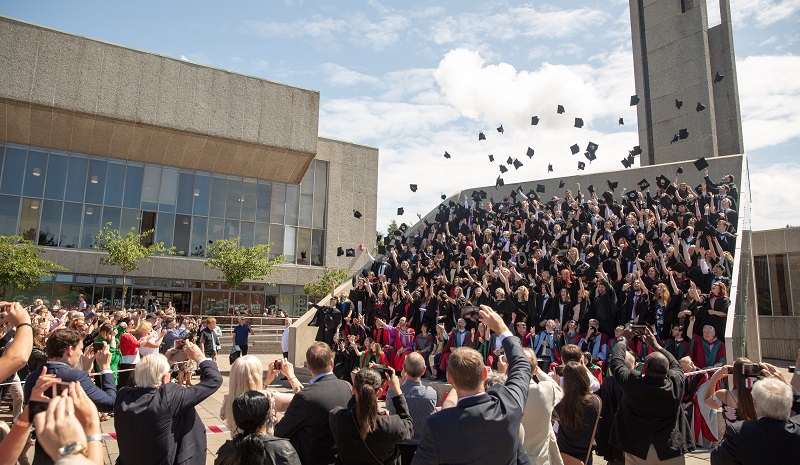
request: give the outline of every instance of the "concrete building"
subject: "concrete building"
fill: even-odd
[[[719,0],[721,23],[709,29],[706,0],[630,0],[630,10],[636,91],[640,101],[637,106],[640,145],[642,149],[641,165],[650,165],[692,159],[744,153],[730,9],[730,0]],[[682,129],[688,130],[688,138],[679,138]]]
[[[325,265],[358,270],[366,258],[337,256],[337,247],[354,248],[373,239],[377,214],[377,177],[364,175],[378,169],[378,149],[318,137],[319,93],[65,33],[0,16],[0,235],[21,235],[46,248],[46,257],[68,268],[46,284],[17,297],[60,299],[65,306],[74,305],[80,292],[91,302],[122,303],[121,280],[118,270],[99,264],[103,255],[91,249],[95,234],[106,222],[123,231],[155,229],[153,240],[176,246],[179,256],[155,258],[130,276],[126,304],[141,305],[148,297],[171,302],[182,312],[225,313],[231,307],[219,273],[202,265],[209,244],[218,239],[241,237],[241,244],[273,243],[272,254],[285,254],[287,264],[269,278],[275,285],[252,282],[234,294],[237,310],[260,315],[270,305],[298,315],[307,309],[301,286],[319,275]],[[362,213],[360,220],[353,216],[354,209]]]

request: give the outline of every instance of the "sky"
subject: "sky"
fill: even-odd
[[[319,136],[380,148],[377,230],[384,231],[391,220],[412,223],[438,205],[439,196],[475,186],[492,185],[500,172],[486,157],[490,152],[498,160],[518,157],[525,165],[502,176],[509,184],[578,173],[568,147],[579,140],[599,143],[598,159],[586,167],[586,173],[621,169],[620,159],[638,142],[635,107],[629,106],[629,97],[635,93],[628,0],[524,2],[459,0],[451,2],[354,0],[336,2],[292,0],[218,2],[204,1],[141,1],[137,2],[1,0],[0,14],[60,30],[320,92]],[[758,230],[800,225],[800,196],[796,195],[800,169],[800,0],[731,0],[736,60],[745,148],[749,163],[753,203],[752,228]],[[718,0],[708,0],[709,25],[719,24]],[[531,115],[542,115],[540,126],[530,126]],[[574,116],[585,121],[583,129],[573,128]],[[567,112],[557,119],[554,110],[561,103]],[[535,148],[534,158],[525,157],[528,146]],[[409,190],[411,182],[420,186],[415,194]],[[554,173],[547,173],[547,164],[554,164]],[[482,130],[488,139],[477,141]],[[395,215],[401,205],[406,215]],[[495,129],[503,124],[503,135]]]

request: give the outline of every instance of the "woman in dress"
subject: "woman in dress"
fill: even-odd
[[[383,351],[380,343],[376,342],[369,343],[363,352],[356,350],[356,354],[359,358],[359,368],[366,368],[374,366],[379,366],[385,368],[388,366],[387,358]]]
[[[395,327],[396,332],[395,341],[395,352],[392,358],[391,364],[395,369],[397,371],[402,371],[403,364],[406,356],[414,349],[415,334],[412,328],[407,327],[405,317],[401,317]]]

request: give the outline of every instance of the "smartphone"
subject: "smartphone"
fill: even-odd
[[[282,361],[280,360],[275,360],[273,365],[275,371],[282,371]]]
[[[647,326],[645,325],[631,325],[630,328],[633,333],[634,336],[644,336],[646,333]]]
[[[564,371],[564,367],[563,365],[559,365],[555,367],[555,373],[559,376],[563,376]]]
[[[68,388],[70,383],[64,382],[59,382],[53,386],[53,396],[57,396],[61,395],[62,392]]]
[[[183,339],[176,339],[174,344],[174,348],[178,350],[183,350],[185,347],[185,340]]]
[[[95,352],[99,352],[103,351],[105,344],[104,342],[94,342],[93,344],[93,348]]]
[[[760,364],[756,363],[746,363],[748,364],[743,364],[742,369],[742,374],[747,377],[757,377],[762,375],[763,368]]]
[[[390,372],[388,368],[378,367],[373,367],[372,369],[378,372],[380,375],[382,379],[388,379],[389,377]]]
[[[32,420],[38,413],[45,412],[48,406],[48,402],[46,401],[35,400],[31,399],[28,405],[29,407],[29,418]]]

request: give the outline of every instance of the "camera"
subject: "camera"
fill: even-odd
[[[94,342],[93,345],[93,350],[96,352],[100,352],[104,350],[105,344],[104,342]]]
[[[763,368],[760,364],[756,363],[746,363],[748,364],[743,364],[742,369],[742,374],[747,377],[757,377],[762,376]]]
[[[273,364],[274,370],[277,371],[281,371],[283,363],[282,360],[275,360]]]
[[[633,333],[634,336],[643,336],[646,334],[647,326],[645,325],[631,325],[630,328]]]
[[[183,339],[176,339],[174,344],[174,348],[178,350],[183,350],[185,347],[185,340]]]
[[[563,365],[559,365],[555,367],[555,373],[559,376],[563,376],[564,371],[564,367]]]

